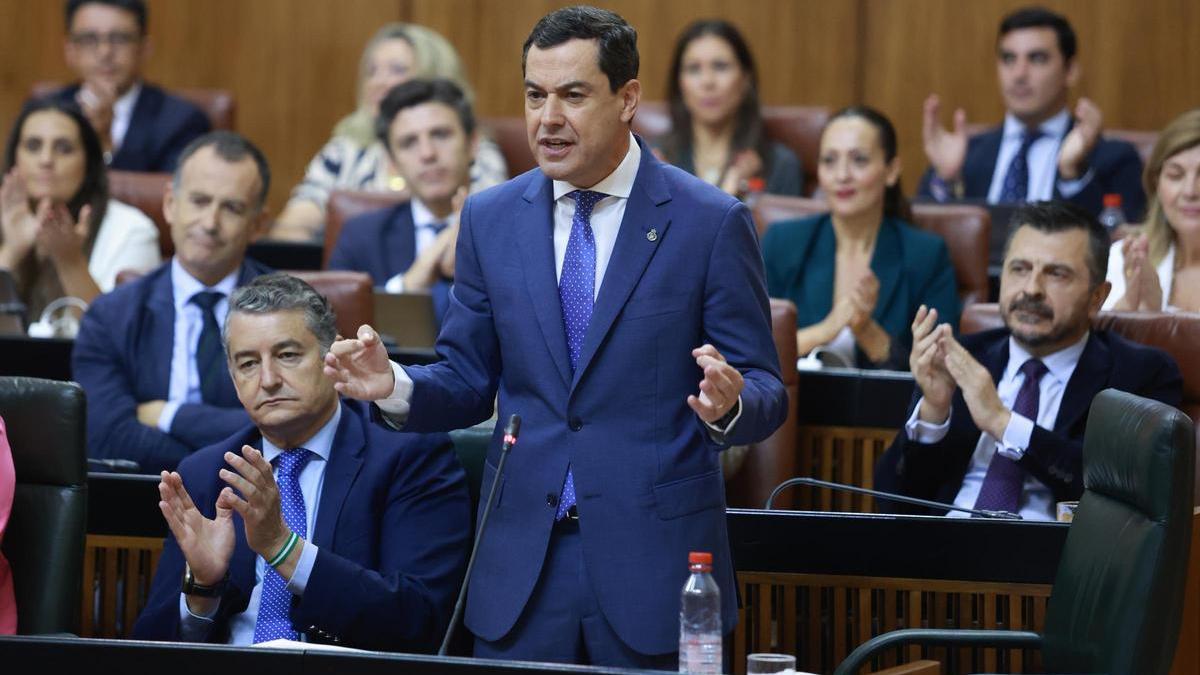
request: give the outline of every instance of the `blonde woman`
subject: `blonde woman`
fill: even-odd
[[[376,191],[402,190],[405,186],[384,146],[376,139],[374,126],[379,104],[390,89],[415,77],[443,77],[455,82],[473,103],[473,93],[465,77],[460,58],[451,44],[437,32],[416,24],[393,23],[382,27],[366,45],[361,59],[358,80],[358,108],[334,127],[333,136],[312,160],[301,183],[293,189],[291,197],[272,229],[272,237],[295,240],[319,240],[323,234],[326,206],[330,192],[336,189]],[[475,192],[507,180],[507,167],[497,145],[489,139],[481,138],[471,176],[470,191]]]
[[[1113,287],[1103,308],[1136,311],[1200,311],[1200,108],[1183,114],[1164,129],[1151,154],[1143,175],[1143,183],[1150,201],[1143,231],[1114,244],[1110,252],[1107,278]]]

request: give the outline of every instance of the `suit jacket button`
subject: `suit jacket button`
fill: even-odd
[[[578,417],[573,416],[569,420],[569,428],[573,431],[580,431],[583,426],[582,420]]]
[[[558,502],[559,500],[558,495],[549,492],[546,496],[546,502],[549,507],[553,508],[557,508]]]

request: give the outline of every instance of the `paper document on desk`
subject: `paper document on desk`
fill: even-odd
[[[359,652],[366,651],[358,649],[336,645],[320,643],[311,643],[281,638],[254,644],[253,647],[261,647],[279,649],[314,650],[344,651],[351,652]]]

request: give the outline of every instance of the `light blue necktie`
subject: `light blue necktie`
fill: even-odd
[[[566,334],[567,344],[572,373],[576,367],[593,310],[596,266],[596,247],[590,219],[594,206],[606,196],[602,193],[583,190],[578,190],[570,194],[576,204],[559,282],[559,292]],[[573,473],[569,466],[556,511],[556,520],[562,520],[576,501]]]
[[[265,565],[264,576],[254,634],[254,643],[283,638],[294,640],[299,637],[291,624],[290,615],[291,594],[286,587],[287,583],[270,565]],[[306,449],[298,448],[281,453],[276,459],[278,468],[276,479],[280,495],[282,515],[289,528],[302,538],[307,538],[307,514],[299,483],[299,475],[313,454]]]

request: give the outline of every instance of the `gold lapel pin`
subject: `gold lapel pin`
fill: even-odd
[[[646,235],[647,240],[651,242],[655,242],[658,237],[658,233],[656,228],[651,228]]]

